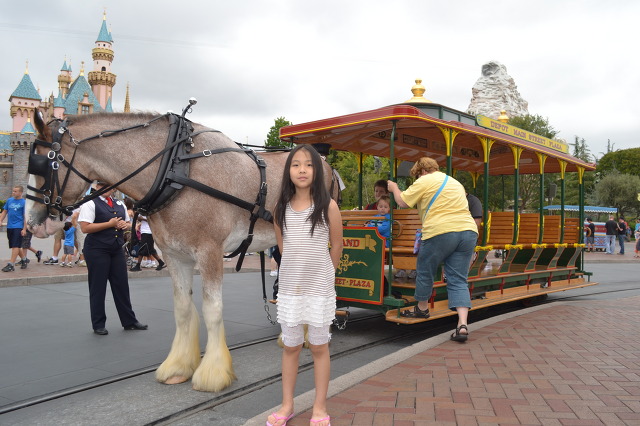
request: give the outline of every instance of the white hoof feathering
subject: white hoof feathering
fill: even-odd
[[[193,389],[200,391],[213,392],[218,392],[229,386],[236,378],[233,368],[231,355],[224,341],[223,344],[219,345],[213,350],[207,350],[199,366],[192,377],[192,383]]]
[[[195,305],[192,302],[189,310],[190,316],[184,321],[176,320],[176,332],[170,352],[165,360],[156,371],[156,380],[162,383],[169,384],[175,384],[184,382],[191,378],[201,362],[199,338],[198,336],[199,318]]]

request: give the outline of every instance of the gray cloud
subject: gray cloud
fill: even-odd
[[[578,135],[584,138],[596,153],[604,150],[609,137],[618,149],[635,146],[640,124],[631,114],[640,85],[634,42],[639,38],[635,17],[640,15],[640,3],[621,1],[612,9],[592,0],[568,3],[543,0],[532,2],[500,1],[490,6],[469,0],[451,2],[400,0],[395,2],[369,1],[301,1],[190,2],[190,7],[176,7],[176,2],[164,0],[108,0],[107,21],[113,31],[115,55],[112,71],[118,76],[112,104],[117,111],[123,108],[127,81],[131,86],[132,109],[158,111],[179,110],[192,95],[200,100],[191,118],[222,130],[235,140],[260,144],[276,117],[283,116],[297,123],[379,107],[408,100],[414,78],[423,78],[429,99],[465,111],[482,64],[493,58],[505,64],[532,112],[546,117],[567,141]],[[91,52],[101,24],[103,8],[70,0],[42,3],[35,9],[32,2],[5,4],[0,22],[3,64],[0,70],[0,91],[8,99],[22,77],[27,58],[31,77],[44,97],[57,92],[57,74],[67,54],[77,77],[82,60],[90,72]],[[11,129],[10,116],[0,116],[0,129]]]

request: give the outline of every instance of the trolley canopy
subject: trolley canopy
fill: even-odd
[[[606,213],[613,214],[617,213],[617,208],[611,207],[588,206],[584,206],[584,213]],[[564,208],[565,211],[575,212],[579,211],[579,206],[575,205],[565,205]],[[560,211],[563,207],[559,205],[550,205],[544,207],[545,210],[554,211]]]
[[[280,129],[280,138],[289,142],[312,144],[319,143],[329,144],[333,149],[390,158],[390,140],[394,121],[396,125],[394,144],[394,154],[397,159],[413,162],[425,155],[430,156],[442,165],[446,163],[447,153],[446,136],[453,135],[452,164],[454,169],[484,173],[484,158],[481,139],[494,141],[490,153],[489,169],[491,175],[511,175],[514,171],[514,156],[512,148],[518,147],[523,148],[519,164],[520,173],[531,174],[540,174],[540,158],[546,157],[544,164],[544,173],[561,173],[561,162],[565,163],[567,172],[577,171],[579,167],[588,171],[595,170],[595,165],[583,161],[557,149],[478,126],[474,117],[438,104],[428,103],[417,106],[406,104],[391,105],[382,108],[284,127]]]

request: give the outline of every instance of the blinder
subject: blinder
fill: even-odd
[[[69,175],[72,170],[86,181],[90,182],[90,180],[75,171],[70,163],[68,163],[60,152],[63,137],[65,133],[68,133],[67,120],[53,120],[60,124],[57,129],[52,132],[52,142],[36,139],[31,146],[28,162],[28,173],[32,175],[44,178],[44,184],[39,188],[28,185],[27,188],[32,191],[41,194],[41,198],[32,196],[27,193],[26,198],[46,205],[49,216],[67,215],[71,215],[73,210],[72,206],[62,206],[62,197]],[[58,172],[61,163],[67,167],[67,172],[62,187],[59,185]],[[46,155],[38,154],[37,149],[38,145],[50,149]],[[52,198],[54,191],[58,194],[52,202]],[[69,133],[72,141],[74,140]]]

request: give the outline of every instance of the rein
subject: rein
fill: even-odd
[[[266,162],[252,150],[243,147],[239,144],[240,148],[207,149],[199,153],[189,154],[193,144],[193,138],[203,133],[220,131],[212,129],[202,130],[194,133],[189,120],[184,116],[196,102],[192,97],[181,116],[171,113],[156,117],[148,122],[117,130],[107,130],[78,141],[74,139],[69,129],[67,120],[52,120],[48,125],[55,121],[60,123],[56,131],[52,132],[52,142],[36,139],[31,148],[28,171],[45,179],[43,186],[38,188],[27,185],[28,189],[42,195],[41,198],[27,194],[26,198],[46,205],[49,217],[71,215],[73,210],[115,188],[137,175],[159,158],[163,156],[156,180],[147,194],[136,204],[134,222],[139,211],[148,214],[156,212],[167,205],[179,189],[187,186],[211,196],[250,211],[250,221],[248,235],[234,252],[224,257],[240,255],[235,270],[240,271],[248,247],[252,244],[254,226],[258,219],[273,222],[272,214],[265,207],[267,193],[266,172]],[[169,117],[172,127],[166,146],[140,167],[116,183],[104,187],[67,206],[62,206],[62,197],[69,178],[72,172],[90,184],[94,182],[73,167],[78,145],[88,141],[113,136],[131,130],[143,128],[164,117]],[[197,158],[206,157],[227,152],[240,152],[249,155],[259,168],[261,181],[256,201],[251,203],[196,181],[188,177],[188,161]],[[65,132],[69,134],[69,139],[75,146],[70,163],[59,153]],[[63,165],[68,169],[61,186],[58,175],[59,165]],[[36,145],[43,146],[51,150],[46,155],[36,154]],[[179,155],[179,148],[184,148],[185,154]],[[58,194],[52,203],[51,199],[54,192]],[[52,215],[52,211],[59,212]]]

